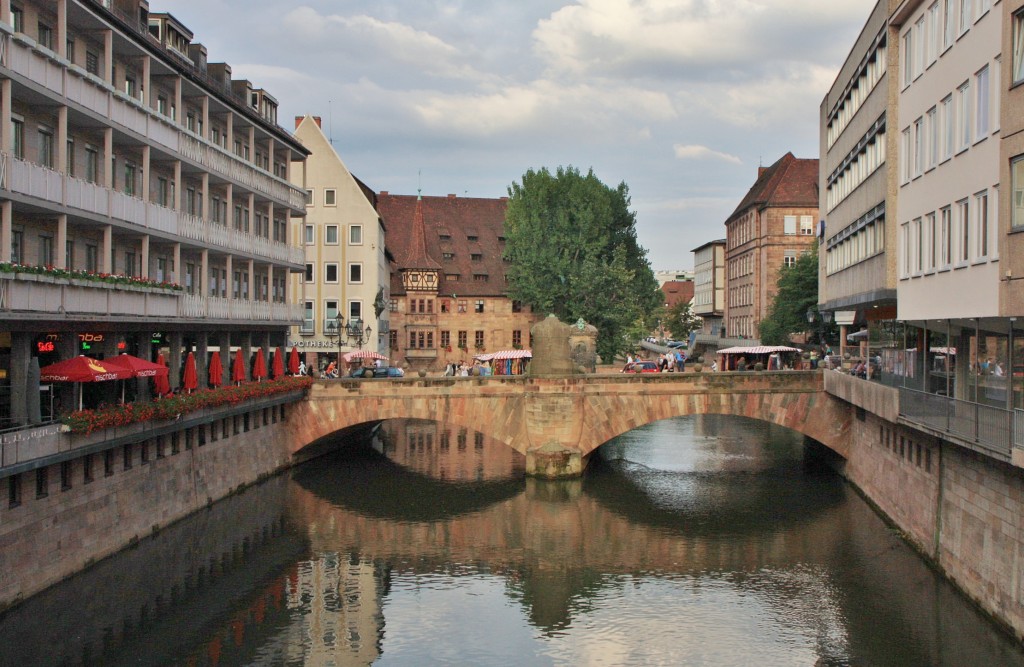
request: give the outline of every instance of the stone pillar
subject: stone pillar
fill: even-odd
[[[255,261],[251,259],[247,261],[248,285],[248,292],[245,296],[248,301],[256,301],[255,270]]]
[[[151,57],[148,55],[142,55],[142,81],[141,83],[143,96],[142,97],[142,102],[147,109],[152,109],[151,78]]]
[[[151,147],[145,144],[142,149],[142,177],[141,190],[142,200],[147,203],[150,201],[151,185]]]
[[[0,151],[9,155],[13,153],[13,145],[12,112],[11,108],[12,100],[12,80],[8,79],[3,79],[0,83],[0,131]]]
[[[79,400],[79,395],[82,385],[78,383],[55,383],[55,393],[58,410],[65,414],[78,410]],[[58,357],[61,361],[71,359],[80,354],[79,337],[77,331],[61,331],[56,342]]]
[[[55,170],[63,174],[68,174],[68,140],[69,136],[68,129],[68,106],[62,105],[57,108],[56,147],[56,162],[54,166]]]
[[[231,365],[232,361],[231,346],[231,338],[229,333],[221,331],[217,335],[218,345],[223,369],[222,382],[223,387],[231,385]]]
[[[11,5],[10,0],[0,0],[0,20],[9,25],[12,25]]]
[[[65,58],[68,58],[67,47],[67,0],[57,0],[56,9],[57,19],[55,29],[56,39],[55,50],[57,54]]]
[[[146,234],[142,236],[141,243],[141,254],[140,269],[141,271],[140,278],[148,279],[150,275],[150,235]]]
[[[233,151],[234,130],[233,123],[233,114],[229,109],[226,115],[225,124],[226,127],[225,131],[226,141],[225,141],[228,151]]]
[[[227,209],[225,217],[222,221],[225,226],[231,228],[233,227],[234,204],[233,199],[233,184],[229,182],[226,184],[225,191],[226,191],[225,198]]]
[[[11,200],[6,200],[0,203],[0,261],[6,262],[12,260],[13,242],[13,204]]]
[[[181,331],[170,332],[167,339],[169,343],[169,359],[168,361],[170,369],[169,378],[170,386],[172,390],[180,388],[180,384],[182,371],[182,359],[183,335]]]
[[[113,229],[112,225],[105,225],[103,228],[103,237],[100,249],[100,271],[104,273],[113,273],[112,253],[113,245],[112,233]]]
[[[209,209],[210,203],[209,180],[209,172],[203,172],[201,176],[201,191],[199,213],[199,217],[206,223],[210,218]]]
[[[207,361],[208,357],[208,341],[209,335],[207,331],[203,330],[197,332],[195,359],[196,358],[198,385],[200,389],[207,387],[209,378]]]
[[[174,105],[171,116],[173,121],[178,122],[178,118],[182,115],[183,102],[182,91],[182,78],[179,74],[174,77]]]
[[[109,127],[104,130],[103,149],[100,166],[103,176],[102,184],[106,187],[111,189],[115,189],[113,162],[114,155],[113,150],[113,129]]]
[[[526,474],[530,476],[548,479],[576,478],[582,476],[583,468],[583,460],[579,451],[564,447],[556,442],[550,442],[542,446],[528,450],[526,456]]]
[[[183,210],[182,202],[184,195],[184,186],[182,172],[182,164],[180,160],[175,160],[174,165],[173,177],[174,187],[174,195],[171,202],[171,208],[179,212]]]
[[[184,273],[181,267],[181,263],[182,259],[181,254],[181,243],[179,242],[173,244],[173,253],[172,257],[173,265],[171,273],[171,281],[176,283],[184,287],[184,281],[182,278]],[[193,283],[193,289],[195,289],[195,285]]]
[[[201,252],[201,266],[199,280],[199,295],[204,299],[209,296],[209,250],[204,248]]]
[[[231,299],[235,298],[234,293],[233,261],[233,258],[230,254],[225,257],[225,262],[226,278],[228,282],[227,287],[226,285],[227,298]]]
[[[73,268],[66,265],[67,255],[66,245],[67,245],[67,214],[60,214],[57,218],[57,224],[56,239],[54,251],[54,266],[59,269],[69,269]]]
[[[251,193],[248,197],[247,203],[248,211],[248,224],[243,219],[243,226],[248,226],[248,229],[244,229],[246,232],[255,233],[253,222],[255,218],[255,195]]]
[[[210,128],[209,107],[209,95],[203,95],[200,102],[201,110],[201,115],[203,126],[203,130],[204,138],[210,136],[211,132]]]
[[[153,361],[153,357],[152,332],[147,331],[135,335],[137,338],[137,356],[148,361]],[[145,402],[151,400],[152,396],[151,387],[151,378],[136,378],[136,394],[137,400]]]
[[[27,402],[31,396],[32,388],[28,386],[28,371],[31,358],[31,347],[34,336],[25,332],[11,332],[10,370],[10,404],[11,418],[14,424],[19,425],[27,424],[29,412]],[[34,390],[37,401],[39,393],[37,386]]]
[[[241,337],[241,342],[242,356],[245,366],[245,373],[246,379],[251,379],[251,372],[252,342],[252,331],[245,331]]]

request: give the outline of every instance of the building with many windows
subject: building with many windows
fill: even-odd
[[[726,294],[725,323],[726,335],[733,337],[757,338],[759,323],[765,318],[773,300],[780,268],[794,264],[799,255],[809,250],[816,241],[815,232],[818,213],[818,159],[797,159],[790,152],[769,167],[760,167],[757,180],[726,222]]]
[[[359,347],[382,351],[382,343],[388,340],[388,314],[384,306],[389,300],[389,267],[385,249],[385,228],[376,207],[376,194],[350,173],[322,130],[320,117],[307,116],[296,118],[295,136],[310,153],[306,161],[293,164],[293,181],[305,185],[307,216],[295,225],[295,233],[305,252],[305,272],[293,281],[294,300],[303,306],[303,324],[292,328],[289,344],[305,352],[307,367],[323,371],[331,358]]]
[[[252,348],[283,344],[288,327],[300,321],[301,313],[285,299],[289,274],[303,270],[302,251],[289,244],[289,217],[304,215],[304,192],[289,183],[290,164],[303,161],[307,151],[276,123],[276,100],[248,81],[232,79],[229,65],[208,62],[206,49],[170,14],[150,13],[146,0],[95,1],[91,0],[1,0],[0,7],[0,209],[0,370],[6,389],[0,414],[6,424],[22,424],[39,418],[29,369],[82,354],[106,358],[123,351],[151,359],[157,347],[166,351],[171,367],[171,385],[177,387],[183,354],[195,350],[200,378],[205,382],[208,351],[217,346],[223,355],[240,348],[247,360]],[[43,403],[43,419],[54,406],[72,406],[74,397],[64,394]],[[17,272],[8,263],[35,267],[35,273]]]
[[[726,239],[719,239],[704,244],[694,249],[694,287],[692,305],[692,313],[703,320],[701,334],[720,335],[725,307],[725,255]]]
[[[898,125],[895,107],[889,106],[890,94],[895,95],[897,78],[890,76],[898,50],[890,48],[889,0],[879,0],[820,107],[820,191],[824,193],[821,214],[819,261],[819,308],[823,311],[835,311],[843,336],[851,325],[858,330],[868,322],[894,321],[896,316],[896,253],[886,249],[895,249],[897,224],[887,224],[887,211],[892,217],[896,207],[896,174],[888,168],[887,156],[896,154],[894,133],[887,130]]]
[[[378,197],[378,208],[388,228],[388,247],[394,258],[391,270],[390,329],[389,346],[393,362],[400,362],[414,369],[440,370],[450,363],[471,362],[475,354],[530,347],[530,328],[539,319],[530,309],[508,297],[503,254],[506,199],[460,198],[453,194],[443,197],[404,196],[381,192]]]

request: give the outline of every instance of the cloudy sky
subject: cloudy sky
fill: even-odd
[[[424,195],[499,197],[530,168],[570,165],[593,171],[605,184],[628,184],[640,239],[655,269],[692,269],[692,248],[724,235],[723,223],[755,179],[758,164],[769,165],[789,150],[799,157],[818,157],[818,107],[877,0],[372,0],[311,0],[292,4],[268,0],[152,0],[151,11],[171,11],[208,47],[210,60],[230,62],[235,78],[248,78],[280,100],[280,124],[291,130],[293,115],[322,115],[324,127],[348,168],[373,189],[413,195],[421,182]]]

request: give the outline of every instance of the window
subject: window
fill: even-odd
[[[928,213],[925,219],[925,232],[927,236],[925,248],[926,248],[926,268],[933,271],[936,267],[936,246],[937,240],[936,231],[936,213]]]
[[[512,330],[512,342],[513,348],[519,349],[522,348],[522,330]]]
[[[797,216],[788,215],[784,217],[784,235],[795,235],[797,232]]]
[[[474,313],[484,313],[484,300],[476,300],[475,304],[475,308]]]
[[[947,206],[940,211],[939,250],[939,260],[942,266],[948,266],[952,260],[953,254],[953,245],[952,210]]]
[[[52,169],[54,164],[54,145],[53,130],[45,126],[41,126],[38,131],[39,148],[38,149],[38,163],[42,166]]]
[[[814,236],[814,225],[813,216],[805,215],[800,217],[800,234],[806,236]]]
[[[48,25],[40,21],[37,25],[38,27],[38,41],[39,45],[51,50],[53,50],[53,29]]]
[[[925,16],[921,16],[914,26],[914,46],[915,50],[913,55],[914,61],[914,74],[915,78],[920,76],[923,72],[926,55],[925,53],[926,49]]]
[[[157,182],[156,203],[161,206],[167,207],[170,203],[169,190],[169,183],[167,178],[163,177],[158,177]]]
[[[324,193],[325,197],[324,201],[326,206],[336,206],[336,189],[325,189]]]
[[[314,301],[304,301],[303,310],[303,320],[300,331],[302,333],[315,333],[314,312]]]
[[[362,320],[362,301],[349,301],[349,320]]]
[[[325,263],[325,282],[330,283],[338,283],[338,263]]]
[[[134,164],[130,162],[125,162],[124,169],[124,193],[130,196],[134,196],[136,192],[136,169]]]
[[[85,150],[85,180],[90,183],[96,183],[98,179],[99,152],[97,147],[92,145],[86,145]]]
[[[308,189],[305,191],[306,195],[306,199],[305,203],[307,207],[314,205],[314,192],[312,189]]]
[[[315,241],[315,230],[313,224],[306,224],[304,228],[304,241],[305,245],[314,245]]]
[[[913,170],[912,177],[915,178],[923,174],[924,156],[923,157],[924,143],[923,118],[919,118],[914,121],[913,132]]]
[[[48,235],[40,235],[38,239],[39,243],[39,264],[43,266],[52,266],[54,263],[54,244],[53,237]]]
[[[349,271],[348,282],[354,284],[358,284],[363,282],[362,271],[362,265],[359,263],[351,263],[349,266]]]
[[[67,175],[74,177],[75,175],[75,146],[73,138],[69,138],[66,143],[66,162],[65,167]]]
[[[989,68],[986,66],[976,74],[975,80],[976,86],[976,115],[975,136],[978,141],[985,139],[989,132],[990,109],[989,74]]]
[[[913,37],[913,29],[911,26],[902,37],[902,47],[900,53],[903,59],[902,78],[902,83],[904,88],[910,85],[914,77],[914,53],[913,48],[914,44]]]
[[[475,333],[474,344],[477,349],[484,349],[484,331],[480,330],[476,330]]]
[[[48,468],[44,467],[36,469],[36,498],[43,498],[48,496]]]
[[[794,266],[797,258],[797,254],[796,250],[788,250],[784,250],[784,266],[788,268]]]
[[[85,248],[86,252],[86,271],[93,272],[98,272],[98,246],[94,244],[86,244]]]
[[[938,120],[938,114],[937,107],[932,107],[927,113],[927,131],[928,135],[927,166],[929,170],[937,166],[939,151],[940,126]]]
[[[917,217],[913,222],[911,231],[913,247],[912,251],[913,259],[913,265],[915,273],[919,273],[923,271],[923,265],[924,257],[923,248],[922,219]]]
[[[942,30],[939,2],[935,1],[929,8],[927,13],[928,19],[927,30],[928,28],[926,66],[933,64],[937,59],[938,54],[941,48],[942,39],[941,28]]]
[[[969,200],[965,199],[957,202],[958,222],[958,252],[957,259],[961,262],[965,262],[969,260],[971,247],[970,246],[971,228],[969,204]]]
[[[1012,16],[1013,45],[1012,78],[1014,83],[1024,80],[1024,11],[1019,11]]]
[[[941,101],[942,117],[942,161],[950,159],[953,153],[955,138],[955,113],[952,101],[951,94]]]
[[[349,228],[349,245],[361,245],[363,241],[362,240],[362,225],[351,225]]]
[[[95,76],[99,76],[99,58],[96,52],[88,51],[86,53],[86,71]]]
[[[908,183],[912,176],[911,131],[909,127],[902,131],[901,135],[902,145],[900,164],[901,162],[901,183]]]
[[[961,35],[968,31],[972,22],[972,12],[974,0],[959,0],[959,10],[960,14],[959,31]]]
[[[166,116],[167,114],[167,103],[168,101],[166,97],[158,94],[157,101],[157,113]]]
[[[462,349],[466,349],[468,342],[467,331],[458,331],[457,340],[458,338],[458,347]]]
[[[1012,208],[1011,213],[1011,225],[1015,228],[1024,227],[1024,154],[1013,159],[1011,163],[1011,204]]]
[[[980,258],[987,258],[989,254],[989,247],[990,223],[987,191],[983,191],[975,195],[975,208],[977,237],[976,242],[977,256]]]
[[[75,268],[74,259],[74,242],[71,238],[65,241],[65,267],[69,269]]]
[[[12,27],[15,32],[23,32],[23,11],[19,8],[11,6],[11,21]]]
[[[12,118],[12,146],[15,157],[20,159],[24,159],[24,122],[19,118]]]
[[[971,111],[970,82],[966,82],[958,88],[957,112],[959,116],[958,129],[958,150],[964,150],[970,146],[972,133]]]
[[[338,225],[326,225],[325,230],[325,244],[332,245],[337,245],[339,241],[338,236]]]

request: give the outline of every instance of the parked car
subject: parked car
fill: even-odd
[[[356,369],[349,374],[348,378],[365,379],[394,378],[405,376],[404,370],[398,367],[365,367]]]
[[[637,362],[627,363],[621,372],[626,373],[659,373],[658,368],[656,363],[652,361],[639,361]]]

